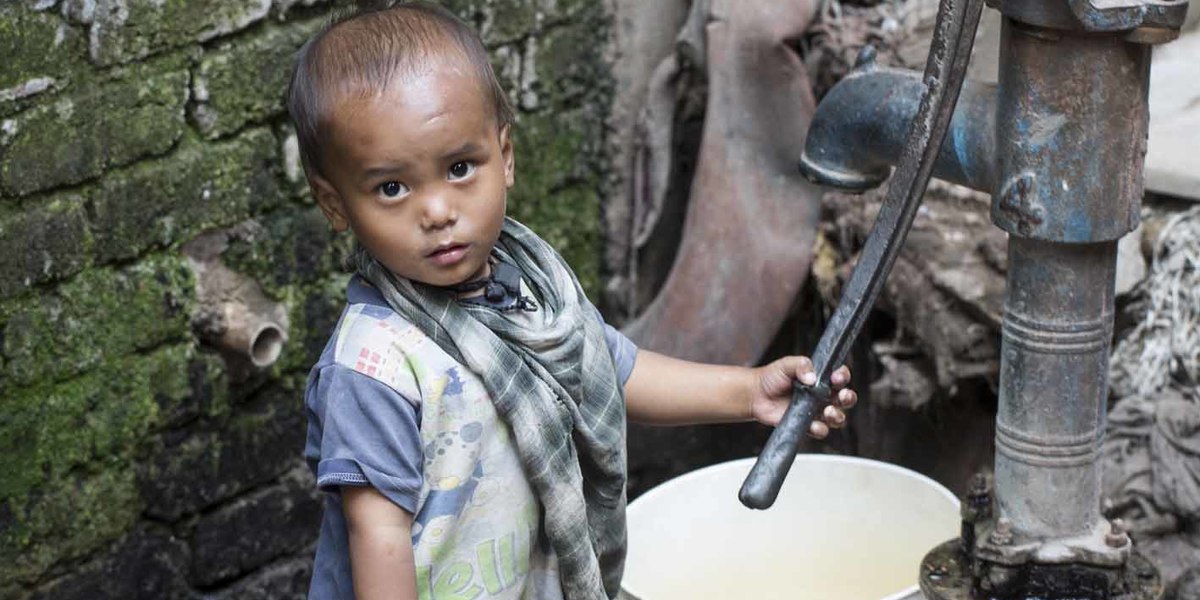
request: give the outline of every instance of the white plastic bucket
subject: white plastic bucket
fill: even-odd
[[[927,477],[895,465],[853,457],[808,454],[798,456],[773,507],[763,512],[742,507],[736,495],[754,460],[744,459],[706,467],[671,480],[638,497],[628,508],[629,548],[621,597],[634,600],[898,600],[921,597],[916,585],[920,560],[931,548],[959,534],[958,500],[951,492]]]

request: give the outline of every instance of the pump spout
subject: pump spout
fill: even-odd
[[[896,165],[925,87],[920,72],[877,66],[869,56],[860,59],[857,68],[832,88],[818,106],[810,126],[800,164],[801,171],[812,183],[854,191],[863,191],[877,186],[887,179],[892,166]],[[950,125],[934,166],[933,176],[991,194],[995,178],[995,128],[996,86],[965,80]]]

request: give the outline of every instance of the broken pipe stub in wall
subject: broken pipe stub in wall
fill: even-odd
[[[248,222],[230,229],[208,232],[187,243],[182,250],[195,276],[198,307],[192,318],[193,329],[204,341],[217,347],[225,354],[245,361],[257,368],[268,368],[277,360],[288,337],[288,321],[286,307],[266,297],[258,282],[226,267],[220,260],[220,255],[227,247],[230,236],[257,228],[257,224]]]

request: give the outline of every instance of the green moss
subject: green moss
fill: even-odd
[[[592,297],[599,292],[599,270],[601,251],[599,195],[589,181],[580,178],[576,163],[583,141],[580,135],[563,130],[559,121],[552,116],[526,115],[519,121],[514,143],[517,156],[516,184],[510,194],[509,215],[531,227],[559,251],[575,271],[585,289]]]
[[[189,366],[200,360],[191,343],[165,347],[147,355],[131,354],[71,381],[24,388],[0,398],[0,471],[6,475],[0,479],[0,580],[12,582],[36,580],[50,565],[91,553],[126,532],[142,510],[132,464],[150,432],[163,424],[163,418],[193,397]]]
[[[0,512],[0,581],[29,583],[35,580],[53,564],[86,555],[114,541],[133,525],[141,509],[132,469],[127,464],[110,463],[98,466],[96,471],[80,472],[52,481],[30,497],[0,502],[7,509]]]
[[[152,248],[167,246],[190,238],[206,229],[230,226],[274,206],[284,198],[276,179],[277,153],[275,139],[267,129],[254,129],[225,143],[207,144],[188,138],[173,155],[109,176],[92,194],[92,221],[98,262],[103,262],[134,257]]]
[[[203,134],[209,138],[220,137],[243,127],[246,123],[259,121],[282,113],[284,109],[284,96],[295,52],[326,20],[319,18],[280,28],[273,28],[247,42],[223,45],[219,49],[204,56],[195,74],[196,103],[192,107],[192,117]]]
[[[44,384],[17,390],[0,400],[0,414],[6,415],[0,428],[0,472],[7,474],[0,482],[0,501],[19,499],[45,483],[62,479],[74,468],[92,462],[123,464],[159,419],[160,412],[184,401],[192,393],[187,370],[193,351],[190,344],[169,347],[147,355],[130,355],[75,379],[57,384]]]
[[[513,191],[510,214],[527,222],[559,249],[574,269],[590,296],[595,298],[600,291],[602,244],[602,205],[606,179],[607,158],[605,154],[605,117],[612,93],[611,81],[603,53],[603,42],[606,23],[602,8],[597,5],[583,5],[573,8],[559,7],[560,12],[576,12],[569,24],[546,29],[537,41],[537,50],[533,61],[534,73],[520,75],[526,86],[524,101],[533,111],[520,114],[514,137],[517,156],[517,183]]]
[[[283,297],[283,289],[299,284],[313,283],[333,272],[339,271],[352,246],[352,239],[348,236],[334,233],[319,209],[313,206],[287,206],[258,219],[260,226],[242,230],[231,239],[221,259],[227,266],[259,282],[268,294],[277,298]]]
[[[192,358],[188,365],[188,381],[190,385],[186,394],[179,394],[183,389],[177,389],[175,393],[158,392],[157,396],[165,427],[176,426],[197,416],[218,417],[228,414],[230,407],[229,384],[226,363],[216,353],[198,352]]]
[[[203,41],[236,31],[263,19],[269,12],[271,0],[209,0],[202,2],[191,0],[126,0],[120,3],[100,1],[97,5],[92,60],[101,65],[110,65],[145,56],[163,49],[182,46],[197,41]]]
[[[65,195],[50,199],[29,211],[6,218],[0,218],[0,256],[9,257],[0,263],[0,299],[20,294],[36,284],[56,280],[74,273],[85,266],[92,240],[87,231],[82,199],[74,195]]]
[[[0,386],[25,386],[60,380],[98,366],[107,358],[121,356],[171,340],[187,337],[191,299],[194,295],[191,272],[178,257],[156,256],[122,269],[95,269],[86,271],[53,293],[23,298],[0,306],[0,336],[3,340],[2,352],[6,360]]]
[[[176,55],[165,59],[119,71],[111,82],[79,88],[76,93],[26,111],[13,119],[14,134],[0,147],[0,186],[6,193],[19,196],[55,186],[77,183],[100,175],[104,170],[129,163],[140,158],[164,153],[178,141],[185,128],[184,111],[189,78],[185,55]]]
[[[305,372],[315,363],[329,338],[345,303],[345,288],[349,278],[349,274],[336,274],[310,284],[290,290],[286,297],[290,322],[289,341],[274,368],[276,373]]]
[[[577,123],[576,128],[586,130],[589,135],[603,138],[603,120],[607,114],[613,92],[613,82],[610,67],[605,57],[607,18],[598,6],[591,5],[585,9],[580,9],[578,17],[568,25],[560,25],[546,31],[539,40],[538,49],[533,67],[534,93],[539,96],[538,105],[559,110],[567,109],[577,112],[577,119],[567,119],[566,123]],[[589,147],[590,153],[599,151],[600,143]]]
[[[67,85],[77,70],[88,65],[85,60],[85,41],[80,32],[67,26],[53,11],[37,12],[31,10],[26,2],[0,2],[0,55],[5,66],[0,70],[0,116],[8,114],[24,106],[28,102],[17,97],[33,91],[29,89],[18,91],[19,87],[31,81],[42,80],[36,87],[45,83],[47,92],[60,89]]]
[[[493,0],[493,5],[489,11],[490,19],[485,21],[482,33],[489,43],[505,42],[519,38],[538,28],[547,8],[544,3],[536,0]]]

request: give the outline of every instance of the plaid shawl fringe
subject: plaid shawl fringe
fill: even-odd
[[[500,258],[519,267],[542,308],[538,329],[528,328],[489,308],[457,302],[452,292],[397,277],[362,250],[353,258],[357,271],[380,290],[390,306],[459,362],[480,376],[499,414],[511,430],[524,470],[544,509],[544,530],[557,557],[565,600],[599,600],[616,597],[623,569],[626,545],[625,510],[625,403],[601,324],[569,266],[551,246],[519,222],[507,217],[495,249]]]

